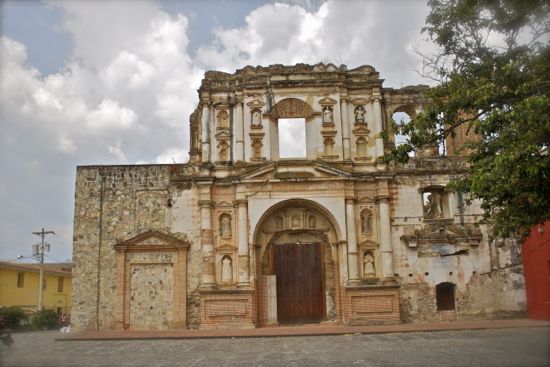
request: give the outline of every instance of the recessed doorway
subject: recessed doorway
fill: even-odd
[[[323,262],[322,247],[320,243],[286,243],[272,245],[274,272],[276,276],[277,290],[277,319],[280,324],[318,323],[324,319],[325,311],[325,302],[323,282]]]

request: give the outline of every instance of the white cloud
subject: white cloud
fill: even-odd
[[[187,154],[181,150],[182,149],[178,147],[175,147],[167,149],[157,156],[155,161],[157,164],[180,163],[184,163],[187,158]]]
[[[28,65],[25,45],[5,36],[0,37],[0,126],[0,170],[11,174],[1,178],[0,234],[2,243],[30,243],[34,238],[21,235],[45,225],[70,231],[73,208],[70,191],[74,189],[74,170],[76,165],[148,162],[167,163],[187,161],[188,147],[188,118],[199,99],[196,92],[206,68],[232,72],[248,64],[257,65],[329,62],[346,64],[350,67],[371,63],[387,80],[386,87],[420,82],[415,72],[417,57],[407,50],[421,41],[419,33],[426,13],[426,6],[412,1],[371,2],[367,1],[326,1],[295,0],[288,4],[268,4],[249,12],[242,27],[214,29],[215,41],[200,48],[195,59],[187,53],[189,25],[186,15],[164,13],[158,3],[145,1],[131,2],[60,1],[51,3],[64,11],[63,29],[72,36],[73,48],[65,66],[57,73],[45,75]],[[70,236],[62,240],[57,248],[70,249]]]
[[[106,98],[105,100],[101,101],[97,108],[90,112],[85,123],[93,129],[120,129],[122,130],[127,129],[135,125],[137,118],[135,112],[130,109],[120,106],[118,101],[114,101]]]
[[[351,67],[367,64],[373,65],[388,81],[387,86],[400,87],[401,83],[408,84],[424,82],[415,72],[419,69],[420,59],[410,49],[412,45],[421,44],[420,32],[427,9],[422,3],[411,1],[374,2],[370,1],[338,1],[332,0],[324,3],[316,10],[306,10],[302,6],[277,3],[265,5],[251,12],[246,18],[246,23],[243,27],[227,29],[219,28],[215,30],[216,39],[214,44],[201,47],[198,52],[198,60],[209,68],[218,69],[231,72],[248,64],[255,65],[284,64],[330,62],[337,64],[344,63]]]

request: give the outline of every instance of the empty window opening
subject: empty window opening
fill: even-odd
[[[287,119],[278,119],[279,151],[279,158],[306,158],[306,133],[305,118],[289,118]]]
[[[58,292],[61,293],[64,291],[64,277],[58,277]]]
[[[430,219],[445,218],[449,216],[448,199],[447,194],[442,187],[432,187],[424,190],[422,194],[423,214],[425,219]]]
[[[455,284],[447,282],[444,282],[436,285],[436,294],[437,310],[440,311],[451,310],[455,310]]]
[[[392,116],[392,120],[398,125],[404,125],[408,124],[411,120],[411,118],[409,114],[405,112],[395,112]],[[396,147],[400,145],[402,145],[408,142],[409,140],[409,136],[405,134],[395,134],[395,143]],[[408,153],[409,156],[412,157],[414,156],[414,151]]]

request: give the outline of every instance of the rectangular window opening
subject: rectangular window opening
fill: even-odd
[[[17,287],[19,288],[23,288],[24,286],[24,274],[23,272],[19,272],[17,275]]]
[[[279,158],[306,158],[307,153],[306,148],[306,127],[304,118],[287,118],[287,119],[278,119],[279,151]]]
[[[58,292],[61,293],[63,292],[64,286],[64,277],[58,277]]]

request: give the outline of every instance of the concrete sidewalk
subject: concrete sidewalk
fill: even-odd
[[[151,331],[106,331],[77,333],[58,337],[57,341],[109,340],[140,340],[163,339],[238,338],[248,338],[271,337],[328,335],[398,333],[429,331],[462,330],[491,329],[528,327],[550,327],[550,321],[544,321],[524,319],[508,319],[504,320],[482,320],[426,323],[412,323],[392,325],[354,326],[330,325],[306,325],[271,327],[265,327],[253,329],[233,330],[173,330]]]

